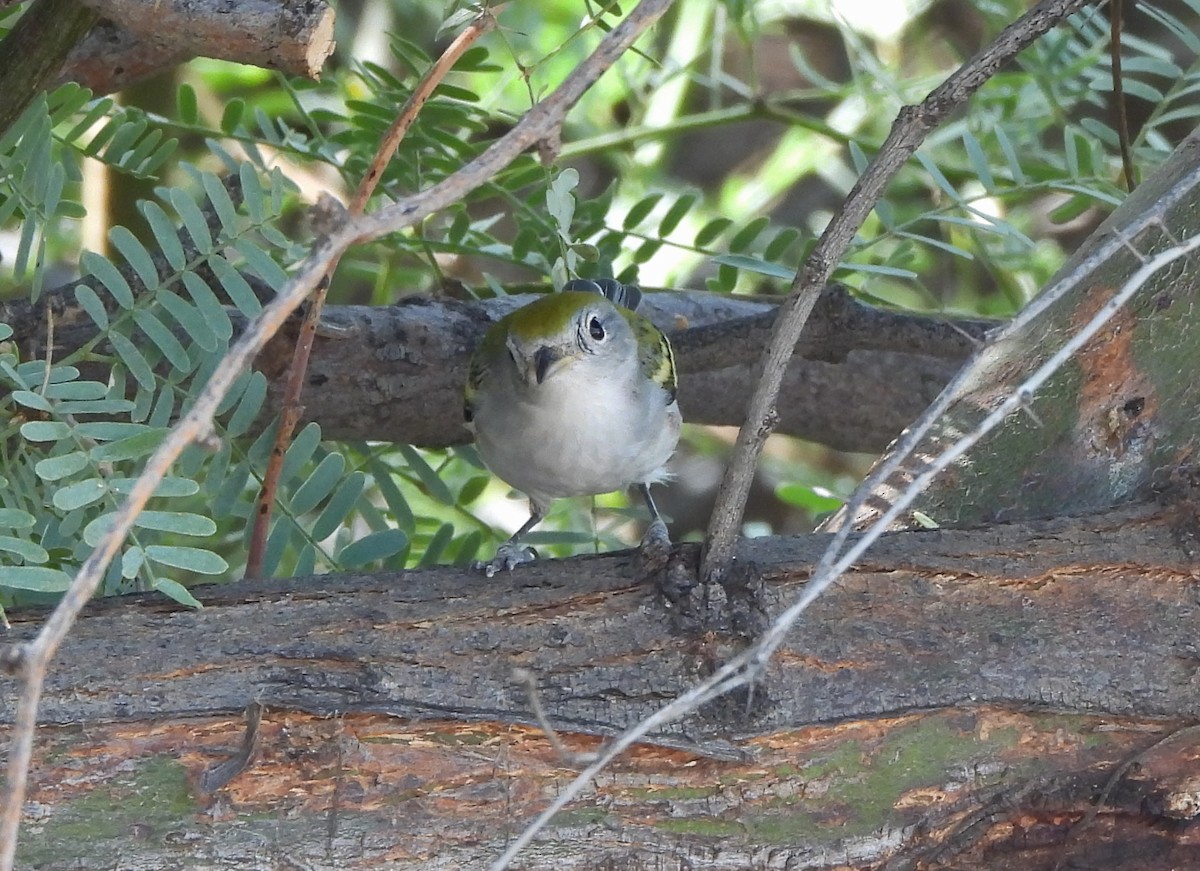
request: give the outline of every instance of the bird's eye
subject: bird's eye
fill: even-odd
[[[606,334],[603,326],[598,317],[592,317],[589,322],[588,327],[589,333],[592,338],[597,341],[603,340]]]

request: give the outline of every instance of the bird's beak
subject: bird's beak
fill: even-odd
[[[540,346],[534,353],[532,358],[533,372],[537,385],[542,384],[555,364],[564,357],[559,349],[544,346]]]

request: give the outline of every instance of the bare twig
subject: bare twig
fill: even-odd
[[[550,722],[540,698],[537,685],[536,675],[528,669],[519,668],[513,670],[512,677],[525,687],[536,720],[554,750],[566,764],[577,766],[594,762],[597,757],[595,752],[576,752],[567,747]]]
[[[831,542],[823,562],[805,588],[801,596],[779,616],[755,643],[687,692],[625,731],[600,752],[599,758],[564,789],[545,811],[536,818],[491,867],[491,871],[504,871],[519,852],[617,756],[653,730],[680,717],[712,698],[752,683],[805,610],[885,532],[893,520],[925,489],[935,476],[961,458],[968,450],[1012,413],[1022,408],[1041,386],[1106,325],[1151,277],[1200,247],[1200,233],[1147,259],[1089,320],[975,427],[928,463],[882,517],[835,560],[831,556],[838,540]],[[1081,268],[1071,271],[1076,283],[1088,272]]]
[[[1044,0],[1004,30],[990,46],[959,69],[917,106],[903,108],[881,150],[860,178],[795,277],[791,295],[781,309],[771,337],[759,364],[761,374],[733,453],[722,480],[707,534],[701,576],[707,581],[720,581],[728,574],[758,455],[776,420],[775,402],[790,356],[819,293],[894,174],[906,163],[929,132],[955,111],[1006,62],[1070,14],[1085,4],[1086,0]]]
[[[1132,192],[1136,184],[1126,98],[1123,86],[1123,75],[1121,51],[1124,9],[1124,0],[1111,0],[1109,12],[1110,18],[1110,51],[1113,88],[1113,100],[1115,105],[1116,123],[1124,177],[1127,190]]]
[[[326,237],[316,239],[313,249],[275,299],[268,303],[216,368],[188,414],[182,418],[151,457],[112,521],[107,533],[84,562],[68,590],[31,643],[9,647],[0,657],[0,666],[22,675],[22,690],[16,706],[0,820],[0,871],[12,871],[36,728],[38,704],[49,664],[77,617],[98,586],[105,571],[131,529],[133,522],[179,455],[190,444],[209,435],[213,416],[222,398],[268,340],[313,290],[333,258],[355,243],[407,227],[451,205],[487,181],[537,141],[556,132],[571,107],[669,6],[671,0],[645,0],[604,37],[594,53],[574,70],[552,95],[528,112],[512,130],[465,167],[426,192],[408,197],[373,215],[345,221]]]
[[[312,294],[297,338],[281,409],[279,425],[255,511],[245,573],[250,579],[261,576],[272,510],[287,448],[303,412],[300,401],[316,334],[330,282],[340,259],[335,256]],[[457,36],[421,80],[384,136],[370,167],[358,187],[349,207],[351,216],[360,215],[402,139],[437,86],[470,46],[481,36],[497,26],[492,9],[485,9]]]

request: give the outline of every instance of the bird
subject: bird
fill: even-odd
[[[499,548],[491,561],[474,564],[489,577],[537,559],[537,552],[519,541],[544,518],[555,499],[602,494],[636,485],[653,518],[642,544],[644,553],[666,554],[670,545],[665,524],[650,493],[650,485],[670,479],[667,465],[677,446],[682,420],[678,405],[675,363],[668,337],[636,310],[643,296],[636,286],[602,278],[569,280],[559,292],[549,293],[501,318],[490,326],[472,357],[464,398],[464,416],[484,463],[498,477],[528,497],[531,517]]]

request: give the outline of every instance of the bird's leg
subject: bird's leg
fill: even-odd
[[[640,492],[650,512],[652,520],[643,538],[640,546],[642,563],[649,569],[665,567],[670,555],[671,543],[666,525],[659,512],[651,495],[648,484],[642,483],[637,485]]]
[[[493,559],[489,562],[476,561],[473,565],[473,569],[483,571],[489,579],[501,571],[510,571],[519,565],[532,562],[538,558],[535,548],[519,546],[518,541],[545,517],[545,509],[531,503],[531,515],[524,525],[499,546]]]

